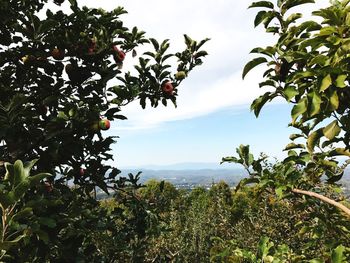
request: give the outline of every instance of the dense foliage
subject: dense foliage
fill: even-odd
[[[169,42],[146,37],[144,32],[135,27],[131,29],[125,27],[120,17],[127,12],[121,7],[109,11],[81,6],[76,0],[30,0],[16,1],[0,0],[0,175],[0,198],[2,213],[1,261],[19,262],[113,262],[118,260],[140,262],[144,253],[142,242],[149,235],[146,231],[150,218],[143,201],[135,195],[135,189],[139,189],[138,176],[131,175],[127,178],[118,178],[119,170],[106,163],[113,159],[110,150],[117,137],[105,136],[104,131],[109,129],[113,120],[126,119],[121,113],[122,107],[133,101],[138,101],[143,109],[148,105],[155,108],[161,103],[166,106],[170,100],[175,106],[178,86],[193,68],[201,64],[206,52],[199,49],[208,39],[198,42],[185,35],[185,50],[173,54],[168,52]],[[97,188],[109,193],[114,193],[120,207],[111,211],[100,206],[95,197]],[[130,55],[139,59],[132,72],[123,70],[123,64],[128,63]],[[137,51],[140,46],[145,46],[146,52],[138,56]],[[103,246],[104,240],[113,241],[113,247]],[[36,173],[41,173],[39,177],[29,175],[30,168]],[[40,183],[36,178],[47,180]]]
[[[110,147],[117,137],[105,136],[104,131],[109,129],[113,120],[124,119],[122,107],[137,100],[143,108],[171,102],[176,106],[179,85],[192,69],[202,63],[202,57],[208,54],[200,48],[208,39],[197,42],[185,35],[185,50],[174,54],[168,52],[169,42],[146,37],[145,33],[137,28],[127,29],[120,18],[126,12],[121,6],[112,11],[83,7],[75,0],[55,0],[56,9],[48,7],[48,0],[0,0],[0,195],[1,221],[0,260],[6,262],[273,262],[348,262],[350,258],[350,212],[348,199],[342,194],[340,182],[350,155],[349,67],[350,31],[349,0],[332,1],[330,7],[312,12],[319,20],[301,21],[302,14],[289,11],[294,7],[315,2],[311,0],[282,0],[253,2],[250,7],[263,9],[256,14],[255,25],[263,24],[267,32],[277,36],[276,45],[254,48],[251,53],[262,55],[248,63],[243,70],[243,77],[256,66],[265,63],[268,68],[259,87],[269,86],[269,91],[252,102],[251,110],[258,116],[263,105],[276,97],[281,97],[293,105],[290,125],[299,131],[289,137],[293,141],[285,147],[289,157],[280,162],[271,162],[264,154],[255,159],[248,146],[242,145],[237,149],[237,155],[223,158],[223,162],[240,163],[249,175],[232,190],[224,181],[214,185],[208,190],[199,187],[191,191],[178,190],[168,182],[149,181],[145,186],[139,184],[140,173],[126,178],[118,176],[120,170],[107,164],[113,159]],[[123,70],[123,64],[128,63],[130,55],[139,59],[131,72]],[[111,194],[111,198],[101,201],[96,200],[96,189]],[[137,55],[140,45],[148,50],[142,54]],[[68,12],[63,12],[63,6],[71,8]]]

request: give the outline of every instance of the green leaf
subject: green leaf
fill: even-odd
[[[261,96],[254,100],[250,107],[251,111],[254,111],[255,116],[258,117],[260,112],[262,108],[266,103],[268,101],[273,99],[276,95],[272,96],[270,92],[266,92],[265,94]]]
[[[16,201],[20,200],[23,196],[28,190],[30,187],[30,182],[27,180],[25,180],[23,181],[17,185],[13,191],[15,200]]]
[[[193,41],[188,35],[184,34],[185,42],[186,45],[189,49],[191,46]]]
[[[290,140],[294,140],[298,138],[303,137],[303,135],[301,134],[291,134],[289,137]]]
[[[5,169],[6,171],[4,179],[9,181],[10,185],[13,185],[14,183],[14,173],[15,175],[14,169],[14,165],[10,163],[7,163],[6,161],[5,165]]]
[[[256,16],[254,22],[254,26],[256,27],[261,23],[264,21],[267,16],[268,12],[264,11],[259,11]]]
[[[304,149],[306,147],[302,144],[298,144],[291,142],[293,143],[289,143],[284,149],[284,151],[290,150],[293,149],[300,149],[300,148]]]
[[[274,8],[274,4],[272,2],[266,1],[257,1],[259,2],[254,2],[247,8],[263,7],[272,9]]]
[[[306,97],[304,97],[294,106],[291,113],[292,119],[292,123],[294,124],[296,120],[300,115],[305,113],[307,110],[307,101]]]
[[[330,95],[329,97],[328,95],[329,100],[328,109],[329,111],[333,111],[337,109],[338,109],[339,105],[339,98],[336,90],[333,90]]]
[[[30,172],[33,167],[38,160],[39,159],[34,159],[34,160],[27,162],[25,162],[23,166],[26,177],[28,177],[30,174]]]
[[[263,57],[258,57],[260,58],[256,58],[252,60],[246,64],[243,70],[242,78],[244,79],[244,78],[249,71],[258,65],[263,63],[267,62],[267,59]]]
[[[320,112],[322,100],[320,95],[315,92],[311,92],[308,96],[311,97],[311,100],[309,112],[309,116],[312,117]]]
[[[62,111],[59,111],[57,115],[57,118],[62,119],[67,121],[69,119],[67,115]]]
[[[240,163],[238,159],[235,157],[223,157],[221,162],[219,163],[221,164],[226,162],[231,163]]]
[[[343,88],[347,86],[345,83],[345,81],[347,77],[347,75],[343,74],[345,75],[338,75],[338,76],[335,82],[336,87]]]
[[[298,19],[302,17],[302,14],[300,13],[294,13],[289,16],[288,17],[286,20],[286,24],[288,25],[294,22]]]
[[[342,263],[344,258],[345,247],[343,245],[339,245],[337,248],[332,251],[331,260],[332,263]]]
[[[329,87],[332,83],[332,80],[330,74],[327,75],[327,76],[323,78],[321,83],[320,90],[320,91],[324,91],[329,88]]]
[[[308,136],[307,143],[307,148],[310,153],[313,152],[315,146],[319,144],[320,139],[323,135],[322,128],[319,129],[313,132]]]
[[[313,0],[285,0],[287,1],[282,1],[282,3],[283,3],[281,7],[282,13],[284,13],[293,7],[304,4],[311,3],[315,3],[315,1]]]
[[[23,164],[21,160],[16,160],[14,164],[14,182],[13,187],[15,187],[19,184],[23,182],[26,178],[26,176],[24,170]]]
[[[281,186],[277,188],[276,187],[275,192],[279,199],[282,199],[283,197],[283,193],[286,189],[286,186]]]
[[[54,219],[46,217],[40,217],[39,219],[39,223],[42,225],[48,226],[50,228],[54,228],[56,225],[56,221]]]
[[[37,174],[33,176],[31,176],[28,178],[31,186],[35,186],[36,185],[42,180],[45,178],[52,176],[51,174],[47,173],[40,173],[38,174]]]
[[[21,235],[19,236],[18,236],[14,239],[10,241],[6,241],[0,242],[0,249],[3,250],[7,251],[8,250],[12,247],[16,245],[21,239],[25,237],[25,235]]]
[[[291,86],[287,86],[283,91],[284,94],[288,102],[291,102],[289,101],[295,97],[295,96],[299,94],[299,93],[295,87]]]
[[[27,218],[31,216],[32,214],[33,216],[33,209],[30,207],[25,207],[25,208],[15,214],[14,215],[11,219],[11,221],[17,221],[22,218]]]
[[[344,148],[335,148],[335,149],[329,152],[329,156],[331,157],[336,156],[342,156],[342,155],[350,157],[350,151]]]
[[[159,49],[159,44],[156,39],[152,38],[148,39],[150,40],[155,50],[158,51]]]
[[[330,140],[331,140],[335,137],[340,133],[341,129],[338,124],[338,122],[339,121],[335,120],[329,124],[324,128],[323,127],[323,132],[324,136]]]

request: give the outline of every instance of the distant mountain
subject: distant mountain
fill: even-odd
[[[140,178],[142,183],[143,183],[151,179],[162,180],[168,181],[175,185],[206,185],[210,185],[219,181],[223,180],[232,185],[237,184],[240,180],[246,176],[246,172],[242,169],[203,169],[197,170],[193,169],[183,170],[169,170],[133,169],[121,169],[121,176],[126,176],[130,173],[136,175],[140,170],[142,173]]]
[[[194,170],[213,169],[224,169],[235,170],[240,167],[240,165],[234,164],[222,164],[221,166],[219,162],[215,163],[205,162],[207,163],[195,162],[186,162],[184,163],[180,163],[164,165],[145,165],[133,167],[127,167],[120,169],[123,170],[131,170],[129,169],[136,170],[141,170],[139,171],[146,170]]]

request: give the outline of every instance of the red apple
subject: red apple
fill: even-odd
[[[80,168],[79,170],[79,174],[80,176],[84,176],[85,172],[85,169],[84,168]]]
[[[163,92],[167,94],[168,95],[173,95],[174,88],[171,82],[169,81],[165,82],[162,86],[162,88]]]
[[[50,193],[51,192],[53,191],[53,185],[49,182],[45,182],[44,184],[46,192]]]
[[[99,128],[102,130],[108,130],[110,127],[110,121],[107,119],[103,119],[99,121]]]
[[[113,50],[114,50],[113,56],[116,62],[116,63],[120,63],[124,61],[123,60],[125,59],[126,54],[116,46],[113,46]]]
[[[96,47],[96,40],[95,38],[91,38],[88,43],[88,54],[90,55],[94,54]]]
[[[52,57],[56,60],[60,60],[64,59],[65,55],[65,50],[63,49],[54,48],[51,52]]]

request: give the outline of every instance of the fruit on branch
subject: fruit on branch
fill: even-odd
[[[46,192],[48,192],[49,193],[53,191],[53,185],[49,182],[45,182],[44,185]]]
[[[179,71],[175,74],[175,78],[179,80],[183,80],[186,76],[186,72],[184,71]]]
[[[108,130],[110,127],[110,121],[107,119],[103,119],[99,121],[98,125],[101,130]]]
[[[85,172],[85,169],[84,168],[80,168],[79,170],[79,174],[81,177],[84,176]]]
[[[96,40],[97,39],[93,38],[88,42],[88,54],[90,55],[94,54],[96,47]]]
[[[126,54],[116,46],[113,46],[113,56],[116,63],[122,63],[124,61]]]
[[[173,95],[174,89],[174,88],[171,82],[169,81],[165,82],[162,86],[162,88],[163,92],[167,94],[168,95]]]
[[[65,56],[65,51],[64,49],[54,48],[51,52],[51,56],[56,60],[63,60]]]

